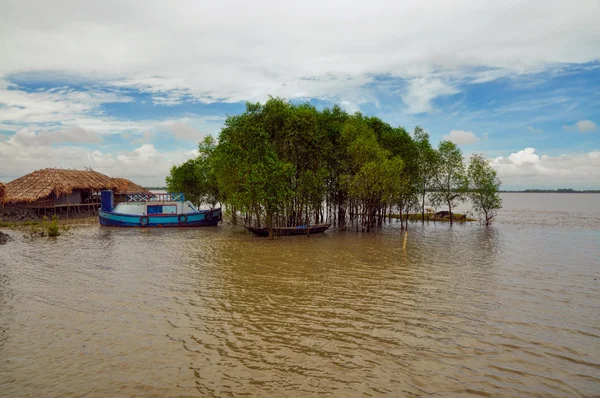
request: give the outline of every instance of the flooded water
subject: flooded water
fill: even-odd
[[[31,241],[12,230],[14,241],[0,247],[0,396],[93,396],[200,397],[245,395],[267,397],[329,395],[339,397],[370,396],[498,396],[551,397],[600,396],[600,195],[504,194],[504,209],[492,229],[475,225],[411,224],[404,251],[404,236],[396,222],[370,234],[331,231],[319,236],[282,238],[272,241],[251,236],[229,226],[203,229],[116,229],[96,227],[74,228],[68,236]]]

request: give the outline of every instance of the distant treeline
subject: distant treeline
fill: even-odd
[[[558,189],[554,190],[548,189],[528,189],[524,190],[502,190],[498,192],[505,193],[600,193],[600,190],[586,190],[564,189]]]
[[[500,183],[493,168],[481,155],[473,155],[467,170],[461,150],[451,141],[443,141],[434,149],[425,130],[417,126],[411,135],[402,127],[393,127],[376,117],[368,117],[358,113],[350,115],[337,106],[320,111],[308,103],[294,104],[280,98],[272,98],[265,103],[247,103],[245,113],[228,117],[217,142],[210,136],[200,143],[198,157],[173,168],[166,180],[169,191],[183,191],[187,198],[197,203],[225,204],[235,223],[238,216],[242,216],[245,224],[259,225],[269,228],[331,222],[342,228],[350,226],[367,231],[395,213],[407,220],[409,212],[419,211],[424,221],[427,207],[436,208],[443,206],[451,213],[454,207],[469,196],[476,210],[488,224],[500,206],[500,199],[497,194]]]

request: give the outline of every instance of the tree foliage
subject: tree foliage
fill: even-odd
[[[466,199],[466,193],[468,189],[468,184],[464,161],[460,148],[454,143],[450,141],[441,141],[438,148],[437,170],[433,187],[432,200],[435,204],[442,204],[447,206],[450,218],[450,224],[454,223],[452,213],[453,208]]]
[[[214,159],[213,153],[216,147],[215,139],[209,135],[199,144],[198,149],[199,155],[195,158],[189,160],[178,166],[173,166],[166,180],[167,189],[171,192],[183,192],[186,198],[197,205],[204,203],[210,204],[213,208],[220,200],[220,194],[216,179]]]
[[[225,204],[235,223],[240,215],[246,225],[264,226],[272,230],[278,226],[295,226],[331,221],[341,228],[353,227],[367,231],[380,224],[395,211],[402,217],[414,209],[424,213],[426,201],[429,197],[452,208],[465,197],[467,187],[465,168],[460,150],[451,142],[442,142],[437,150],[431,146],[428,134],[418,126],[412,136],[403,127],[394,127],[375,117],[366,117],[359,113],[350,115],[337,106],[319,111],[309,103],[295,104],[279,98],[271,98],[265,103],[247,103],[245,112],[227,118],[217,144],[211,136],[200,143],[198,157],[172,168],[167,184],[169,191],[180,191],[196,203]]]
[[[469,196],[473,204],[473,207],[487,227],[490,225],[497,214],[497,210],[501,208],[501,199],[499,193],[501,182],[497,176],[497,173],[486,159],[482,155],[476,154],[471,156],[468,169],[469,191]]]

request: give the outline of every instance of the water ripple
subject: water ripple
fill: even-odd
[[[600,394],[600,281],[597,244],[600,234],[585,228],[575,232],[569,228],[541,229],[508,223],[490,230],[472,225],[411,225],[406,251],[402,250],[403,233],[395,222],[372,234],[334,233],[269,241],[242,234],[235,228],[188,230],[130,230],[83,228],[55,241],[30,241],[20,237],[0,250],[0,388],[5,396],[43,395],[52,396],[213,396],[236,395],[267,396],[459,396],[596,396]]]

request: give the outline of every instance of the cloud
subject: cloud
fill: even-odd
[[[155,155],[163,158],[155,164],[168,167],[167,159],[180,159],[185,150],[164,153],[159,146],[153,156],[149,146],[137,153],[90,151],[86,146],[108,134],[130,134],[141,149],[151,135],[167,132],[188,145],[198,133],[216,132],[223,121],[204,121],[196,116],[157,120],[131,120],[110,116],[110,103],[153,102],[143,107],[184,105],[189,111],[193,103],[231,103],[266,100],[271,95],[297,99],[311,98],[337,102],[350,111],[369,108],[364,104],[381,104],[381,112],[401,123],[418,123],[416,114],[436,111],[436,100],[456,94],[469,85],[557,70],[583,63],[596,63],[600,56],[597,0],[582,0],[570,5],[558,0],[518,0],[481,8],[478,1],[407,1],[377,0],[346,7],[339,2],[329,6],[315,0],[294,3],[256,0],[251,7],[242,1],[203,2],[181,0],[175,7],[164,2],[150,0],[106,3],[67,1],[49,4],[22,0],[0,1],[1,29],[3,59],[0,65],[0,128],[14,134],[0,143],[2,158],[1,174],[15,162],[12,177],[31,167],[66,164],[79,167],[79,156],[123,167],[127,159],[136,159],[151,172],[165,173],[146,163]],[[575,108],[578,104],[571,92],[526,96],[505,102],[496,97],[498,106],[479,117],[516,120],[523,113],[528,117],[514,122],[520,129],[533,113],[552,115],[562,112],[574,121],[591,115]],[[392,110],[384,101],[395,96],[402,99],[406,107]],[[573,131],[590,131],[592,124],[573,124]],[[473,136],[462,136],[463,141],[472,142]],[[143,101],[135,95],[142,92]]]
[[[597,130],[597,125],[593,122],[589,120],[581,120],[576,123],[576,126],[578,130],[578,131],[583,133]]]
[[[562,127],[566,131],[576,131],[580,133],[585,133],[597,130],[597,125],[593,121],[587,120],[581,120],[572,125],[566,125]]]
[[[527,126],[527,130],[530,132],[535,133],[540,133],[544,131],[541,129],[536,128],[532,126]]]
[[[69,125],[78,125],[79,118],[91,116],[103,116],[100,106],[107,103],[126,102],[134,101],[131,97],[118,92],[104,91],[95,89],[79,90],[69,87],[59,87],[29,92],[18,89],[18,86],[0,80],[0,118],[4,123],[36,125],[54,124]]]
[[[0,36],[12,38],[3,42],[3,61],[0,65],[0,76],[33,71],[53,71],[62,76],[84,76],[83,81],[109,82],[123,88],[136,88],[149,93],[156,104],[172,105],[187,101],[228,102],[265,99],[268,94],[296,98],[307,96],[360,103],[357,99],[368,97],[372,76],[389,76],[409,80],[407,100],[410,113],[429,112],[435,95],[449,95],[457,90],[450,81],[486,82],[509,75],[536,72],[561,64],[593,62],[600,57],[597,41],[600,30],[597,21],[599,6],[596,0],[581,0],[574,5],[555,0],[520,0],[481,8],[476,0],[460,2],[378,1],[349,6],[326,6],[315,0],[294,3],[257,0],[250,8],[242,1],[224,1],[208,6],[203,2],[181,1],[176,8],[159,1],[133,1],[108,7],[101,4],[70,1],[49,5],[14,0],[1,2],[0,13],[3,17]],[[33,7],[40,11],[34,15],[30,12]]]
[[[0,181],[8,181],[40,168],[50,167],[79,168],[90,167],[109,176],[130,178],[135,182],[146,185],[163,185],[165,176],[173,165],[179,164],[197,155],[197,151],[184,149],[165,151],[159,151],[153,144],[145,143],[130,151],[126,150],[120,150],[115,153],[91,149],[87,147],[78,145],[70,145],[54,146],[52,140],[48,141],[37,134],[26,130],[21,130],[4,141],[0,140],[0,157],[2,164],[0,171]]]
[[[213,133],[223,124],[224,116],[197,116],[193,114],[187,114],[183,117],[152,120],[128,120],[107,116],[103,109],[104,104],[133,102],[134,98],[122,92],[104,88],[75,89],[71,87],[40,88],[34,91],[28,91],[18,85],[0,79],[0,129],[15,132],[23,130],[17,139],[33,139],[47,143],[100,143],[103,134],[144,134],[144,139],[148,138],[149,132],[169,132],[179,139],[194,140],[193,135],[203,137],[192,125],[201,127]]]
[[[459,92],[456,88],[439,79],[419,78],[415,78],[408,81],[407,87],[401,93],[402,100],[407,106],[407,112],[413,114],[431,112],[433,109],[432,101],[437,97],[451,95]]]
[[[26,128],[20,130],[15,134],[9,138],[8,142],[16,143],[24,145],[46,145],[72,143],[86,143],[90,144],[95,143],[99,143],[102,141],[102,137],[93,131],[78,126],[74,126],[54,131],[43,130],[38,132],[32,131]]]
[[[129,134],[125,135],[121,135],[124,139],[129,140],[131,144],[136,145],[140,145],[150,143],[155,137],[154,133],[146,132],[136,138],[132,138]]]
[[[580,187],[587,188],[596,187],[600,181],[600,150],[573,154],[562,154],[557,156],[537,155],[535,148],[530,147],[513,153],[506,157],[498,157],[492,160],[492,164],[498,171],[499,176],[506,185],[520,185],[532,187],[541,185],[551,187]]]
[[[471,131],[453,130],[448,134],[443,136],[442,139],[444,140],[451,141],[459,145],[469,145],[477,142],[481,139],[472,132]],[[487,132],[485,136],[487,139]]]
[[[188,124],[184,122],[178,122],[180,121],[171,123],[168,127],[169,131],[177,138],[182,140],[198,142],[202,140],[203,134],[198,130],[192,127]]]

